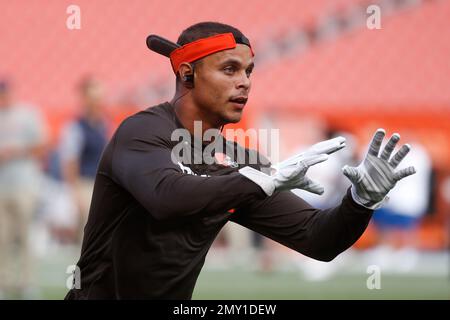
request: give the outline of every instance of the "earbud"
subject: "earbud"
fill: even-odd
[[[182,81],[184,85],[188,88],[193,88],[194,86],[194,65],[192,64],[190,64],[191,68],[192,69],[188,71],[189,73],[183,75],[182,77]]]
[[[185,85],[191,88],[194,86],[194,78],[193,74],[187,74],[189,75],[184,75],[183,77],[183,81]]]
[[[183,79],[184,82],[191,82],[192,84],[193,80],[193,75],[185,75]]]

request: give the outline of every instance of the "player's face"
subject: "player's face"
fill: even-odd
[[[195,75],[195,86],[192,92],[195,103],[205,114],[207,118],[213,121],[215,125],[222,125],[228,123],[235,123],[240,121],[244,107],[247,101],[251,85],[250,75],[253,69],[253,59],[250,48],[246,45],[238,44],[236,48],[219,52],[206,57],[202,61],[196,68]]]

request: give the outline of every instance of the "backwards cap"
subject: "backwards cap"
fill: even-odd
[[[249,47],[253,57],[254,54],[249,41],[245,36],[236,37],[231,33],[225,33],[221,34],[217,34],[206,38],[199,39],[181,46],[161,37],[154,35],[147,36],[147,45],[149,49],[165,56],[170,57],[172,67],[175,74],[177,73],[182,62],[193,62],[214,53],[221,51],[235,48],[237,44],[243,44]]]

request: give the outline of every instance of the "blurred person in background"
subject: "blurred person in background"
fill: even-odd
[[[41,169],[39,161],[45,149],[46,130],[39,113],[34,109],[26,108],[13,102],[10,84],[5,81],[0,81],[0,215],[0,296],[7,298],[28,298],[32,293],[32,253],[30,249],[29,237],[32,221],[36,208],[39,186],[41,178]]]
[[[93,77],[89,76],[80,81],[79,92],[81,100],[81,113],[77,119],[67,125],[63,130],[60,147],[60,157],[63,180],[67,183],[71,191],[72,196],[78,209],[79,216],[78,229],[78,241],[81,241],[83,229],[86,222],[93,190],[95,177],[98,163],[108,138],[108,123],[106,120],[102,104],[103,90],[101,83]]]

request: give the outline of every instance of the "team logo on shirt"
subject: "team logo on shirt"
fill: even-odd
[[[190,167],[185,166],[180,162],[178,161],[177,163],[180,168],[182,171],[182,172],[186,174],[199,176],[206,177],[210,177],[210,175],[205,174],[199,175],[194,172]]]
[[[216,163],[227,167],[236,168],[238,167],[238,164],[234,161],[227,155],[223,153],[216,152],[214,155]]]

